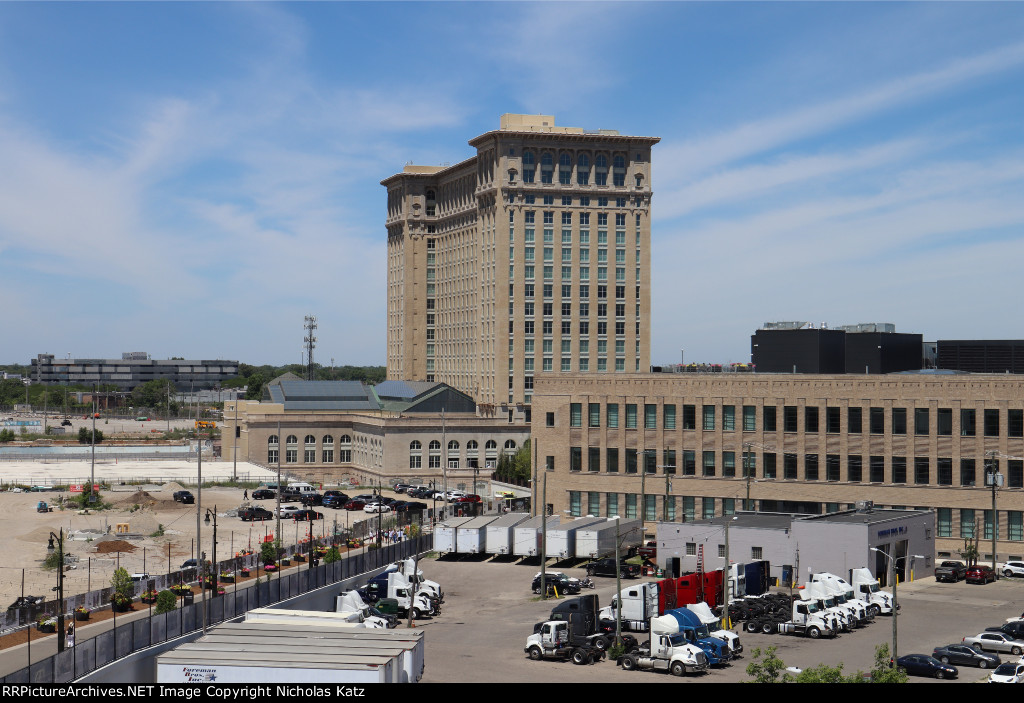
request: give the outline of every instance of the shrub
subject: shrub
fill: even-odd
[[[156,613],[160,614],[174,610],[177,606],[175,593],[170,590],[163,590],[157,595],[156,606]]]

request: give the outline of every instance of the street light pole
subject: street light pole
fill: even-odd
[[[64,540],[63,529],[61,528],[58,536],[51,532],[49,533],[48,552],[52,553],[54,549],[54,540],[57,540],[57,549],[58,561],[57,568],[58,574],[57,585],[53,590],[57,590],[58,614],[58,651],[63,652],[65,648],[65,623],[64,590],[63,578],[64,556],[63,546]]]
[[[216,557],[217,541],[217,518],[216,505],[212,510],[207,508],[204,522],[210,526],[212,516],[213,537],[211,571],[212,587],[211,591],[214,598],[217,594],[218,584],[217,561]],[[206,616],[205,599],[204,597],[203,620],[203,632],[206,633]],[[202,584],[205,593],[205,583]]]
[[[897,595],[898,579],[896,569],[896,565],[899,559],[906,559],[907,555],[900,557],[893,557],[887,553],[875,547],[871,547],[870,550],[884,556],[887,560],[889,564],[893,591],[893,601],[892,610],[893,614],[892,635],[892,650],[891,655],[893,669],[897,666],[896,662],[898,657],[898,615],[899,607],[897,599]],[[924,557],[920,555],[909,555],[916,559],[923,559]]]

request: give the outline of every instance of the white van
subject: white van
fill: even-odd
[[[298,492],[301,494],[308,494],[315,493],[316,491],[315,487],[308,483],[302,482],[293,482],[288,484],[289,491]]]

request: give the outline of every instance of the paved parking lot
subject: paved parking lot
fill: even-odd
[[[522,648],[535,623],[545,620],[552,606],[530,593],[530,582],[539,569],[538,563],[525,564],[426,559],[420,563],[426,577],[441,583],[447,597],[441,616],[417,623],[426,635],[426,669],[424,682],[465,682],[482,683],[521,682],[584,683],[697,682],[706,683],[746,681],[746,669],[753,647],[778,646],[778,656],[791,666],[808,667],[823,663],[844,665],[844,671],[868,670],[872,666],[875,646],[892,640],[892,618],[880,615],[870,626],[829,640],[812,641],[801,637],[739,633],[745,649],[744,656],[723,669],[713,669],[707,675],[678,679],[659,672],[626,672],[607,660],[588,667],[553,661],[530,662]],[[934,647],[955,642],[1024,612],[1024,580],[1005,580],[986,585],[938,584],[929,578],[899,586],[901,614],[898,620],[900,654],[930,653]],[[604,606],[614,593],[614,579],[598,577],[595,592]],[[959,682],[935,682],[941,684],[966,683],[984,680],[987,672],[961,667]],[[583,568],[548,567],[583,577]],[[929,682],[914,677],[913,682]]]

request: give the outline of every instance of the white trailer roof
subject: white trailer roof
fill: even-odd
[[[480,516],[472,518],[467,522],[457,526],[457,529],[461,530],[466,529],[466,530],[481,529],[489,525],[497,520],[497,516]]]
[[[607,518],[599,517],[592,517],[583,517],[564,524],[559,525],[553,528],[549,527],[549,531],[563,532],[576,531],[581,528],[601,522],[605,522]]]
[[[529,513],[509,513],[500,517],[489,525],[488,524],[488,529],[495,528],[509,528],[514,527],[530,519]]]
[[[380,640],[400,642],[406,641],[416,643],[423,639],[423,632],[406,629],[367,629],[337,628],[326,625],[303,625],[301,630],[297,630],[295,625],[275,623],[251,622],[225,623],[210,630],[208,634],[227,634],[240,633],[262,638],[304,639],[331,640],[335,639],[365,641]]]

